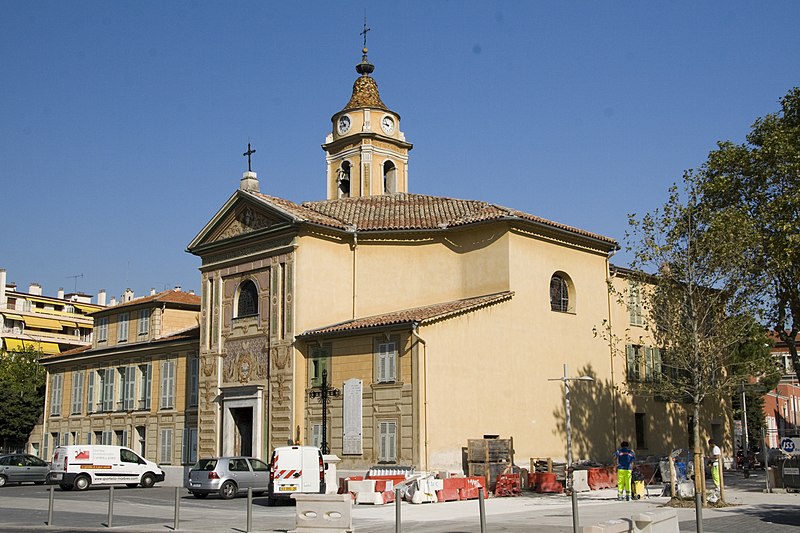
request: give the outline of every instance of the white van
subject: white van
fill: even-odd
[[[322,454],[319,448],[310,446],[287,446],[274,449],[270,463],[270,477],[268,489],[269,503],[273,504],[277,499],[289,499],[293,493],[325,493],[325,471],[327,466],[324,462]]]
[[[157,482],[163,482],[166,474],[158,465],[141,457],[126,447],[106,445],[71,445],[57,447],[54,451],[49,481],[58,483],[62,490],[86,490],[91,484],[124,484],[130,487],[141,486],[147,488],[151,487]]]

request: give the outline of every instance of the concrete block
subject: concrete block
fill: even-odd
[[[632,517],[638,532],[646,533],[679,533],[679,526],[676,509],[659,509],[638,514]]]
[[[611,520],[602,523],[589,526],[583,526],[582,531],[584,533],[638,533],[632,520],[626,519],[617,519]]]
[[[371,492],[376,492],[376,480],[349,480],[348,483],[348,491],[352,493]]]
[[[349,494],[293,494],[292,498],[296,500],[296,528],[287,533],[352,533],[352,499]]]
[[[381,492],[367,491],[362,492],[356,492],[355,503],[358,504],[383,505],[385,502]]]
[[[573,473],[573,489],[577,492],[586,492],[590,491],[590,487],[588,483],[588,470],[574,470]]]

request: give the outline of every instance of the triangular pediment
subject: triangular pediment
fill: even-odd
[[[287,219],[277,216],[273,213],[269,213],[248,202],[243,202],[235,206],[220,222],[218,226],[210,235],[206,242],[211,243],[221,241],[255,231],[271,227],[277,224],[286,223]]]
[[[294,222],[291,217],[273,208],[250,195],[244,195],[238,192],[233,195],[189,245],[189,251],[203,245],[212,244],[276,226]]]

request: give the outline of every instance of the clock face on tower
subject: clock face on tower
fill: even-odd
[[[341,136],[346,133],[350,130],[351,122],[349,116],[345,115],[339,118],[337,126],[338,132]]]
[[[381,127],[386,134],[390,134],[394,132],[395,126],[395,121],[391,116],[387,115],[382,118],[381,123]]]

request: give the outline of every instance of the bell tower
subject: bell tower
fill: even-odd
[[[405,135],[400,129],[400,116],[386,107],[380,97],[377,84],[370,75],[375,67],[367,60],[366,36],[367,29],[365,23],[362,61],[355,68],[360,75],[354,83],[351,98],[345,107],[331,117],[332,130],[322,147],[327,152],[327,199],[374,196],[408,192],[408,155],[413,145],[405,141]]]

